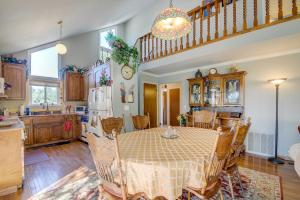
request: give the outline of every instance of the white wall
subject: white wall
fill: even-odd
[[[91,65],[96,62],[99,57],[99,32],[97,31],[94,31],[86,33],[63,40],[63,42],[66,46],[68,50],[67,54],[63,55],[62,58],[62,66],[69,65],[74,65],[72,64],[82,67],[86,67]]]
[[[137,74],[135,74],[131,80],[124,80],[121,74],[121,66],[113,62],[112,61],[111,69],[112,67],[113,90],[112,94],[113,104],[113,112],[114,116],[119,117],[123,115],[124,113],[125,119],[125,123],[126,131],[132,131],[133,129],[133,125],[131,119],[130,114],[134,115],[138,114],[138,89],[137,78]],[[134,103],[122,103],[121,100],[120,83],[123,82],[125,86],[125,91],[128,92],[128,89],[134,85]]]
[[[298,134],[297,127],[300,122],[300,68],[300,53],[296,54],[288,55],[256,61],[250,61],[243,63],[239,63],[240,70],[246,71],[248,74],[246,75],[245,96],[245,117],[252,117],[252,126],[250,132],[253,133],[273,135],[275,130],[275,87],[266,81],[274,78],[285,77],[289,79],[280,87],[279,106],[279,148],[278,150],[280,155],[287,155],[289,146],[300,141],[300,135]],[[181,93],[181,110],[185,110],[185,106],[188,106],[188,83],[186,79],[193,77],[196,71],[196,68],[195,71],[180,73],[168,76],[158,77],[154,77],[153,80],[157,80],[157,84],[174,83],[181,83],[182,92]],[[216,68],[221,73],[228,73],[228,67],[226,66]],[[215,66],[209,66],[200,69],[205,76],[210,68]],[[266,146],[270,146],[270,144],[265,144]],[[141,99],[141,106],[142,104],[143,99]]]

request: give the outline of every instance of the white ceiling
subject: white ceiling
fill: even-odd
[[[34,47],[58,40],[58,27],[57,23],[60,19],[64,21],[63,34],[64,38],[86,32],[99,29],[124,22],[135,15],[135,14],[148,5],[154,2],[156,0],[20,0],[1,0],[0,11],[0,55],[2,54],[16,52]]]

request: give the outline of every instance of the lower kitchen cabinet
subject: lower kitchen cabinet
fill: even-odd
[[[25,126],[25,134],[26,138],[24,143],[26,147],[41,146],[43,145],[56,143],[60,142],[73,140],[78,138],[77,133],[78,132],[77,127],[77,115],[51,115],[47,116],[38,116],[20,117]],[[72,128],[69,132],[64,130],[64,125],[65,121],[70,121],[72,124]]]
[[[35,140],[34,144],[45,143],[50,142],[51,124],[43,124],[39,125],[34,125],[34,136]]]

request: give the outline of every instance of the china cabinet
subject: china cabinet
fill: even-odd
[[[203,110],[217,111],[217,120],[218,126],[225,127],[229,127],[243,116],[244,110],[245,77],[246,73],[245,71],[240,71],[242,72],[237,72],[225,74],[217,74],[219,73],[209,74],[208,76],[200,78],[188,79],[189,85],[189,99],[190,111],[187,115],[188,119],[188,125],[191,125],[192,115],[192,111]]]
[[[237,106],[244,106],[244,90],[245,84],[244,84],[246,72],[242,71],[243,72],[238,72],[226,74],[211,74],[207,76],[202,78],[188,79],[189,85],[189,103],[190,107],[214,107]]]

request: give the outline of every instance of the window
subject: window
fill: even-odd
[[[110,28],[108,29],[107,29],[100,31],[100,43],[99,56],[100,60],[104,61],[104,62],[109,58],[111,57],[111,48],[105,38],[106,38],[106,37],[110,32],[114,34],[115,36],[116,34],[116,28]]]
[[[45,103],[47,103],[55,105],[59,104],[60,95],[60,82],[58,76],[59,56],[54,46],[36,51],[33,51],[30,55],[30,105],[39,105]]]
[[[39,105],[45,103],[56,105],[58,104],[59,95],[58,94],[58,87],[45,86],[31,85],[31,104],[34,105]]]
[[[50,47],[52,48],[49,48],[38,51],[31,53],[31,75],[34,76],[46,77],[53,78],[58,78],[58,54],[55,47]]]
[[[107,29],[103,31],[100,31],[100,47],[105,47],[103,48],[111,49],[105,38],[107,38],[105,37],[109,34],[108,33],[112,32],[115,36],[116,34],[116,29],[114,28],[109,28],[111,29]]]

